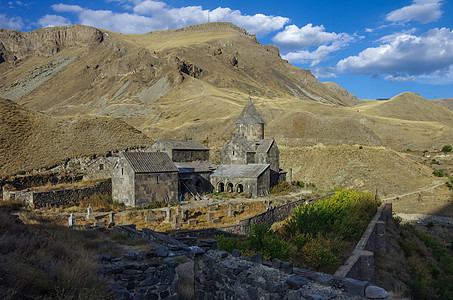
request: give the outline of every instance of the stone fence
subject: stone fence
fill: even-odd
[[[233,236],[231,235],[242,236],[248,235],[251,232],[253,224],[266,224],[270,226],[273,224],[284,220],[291,215],[293,210],[304,202],[311,203],[327,198],[334,194],[326,194],[326,195],[316,198],[308,200],[300,199],[293,201],[271,208],[266,211],[256,215],[243,219],[237,221],[237,224],[213,228],[209,228],[194,230],[179,231],[174,233],[174,238],[208,238],[216,235]]]
[[[376,281],[375,280],[374,255],[375,251],[386,251],[386,229],[387,221],[392,218],[392,203],[384,203],[379,208],[377,212],[371,221],[351,255],[342,267],[340,267],[334,275],[372,282]]]
[[[11,190],[16,190],[18,191],[28,189],[34,187],[44,186],[48,184],[54,185],[62,183],[72,183],[77,182],[82,180],[83,176],[82,174],[66,172],[66,173],[46,172],[48,173],[25,175],[20,175],[8,177],[0,177],[0,189],[4,191]],[[3,192],[0,196],[0,200],[3,198]]]
[[[199,246],[190,247],[168,236],[148,229],[136,230],[134,225],[114,227],[114,230],[119,230],[130,236],[144,238],[161,245],[156,247],[152,252],[159,257],[171,257],[184,256],[194,260],[194,299],[259,299],[262,295],[263,299],[341,299],[385,298],[389,295],[384,289],[374,286],[370,282],[312,271],[293,267],[291,263],[275,259],[271,262],[265,262],[262,254],[256,254],[250,258],[241,256],[240,250],[233,250],[232,254],[216,250],[216,245],[206,240],[199,241]],[[145,279],[131,278],[138,286]],[[131,295],[133,290],[129,289]],[[123,282],[123,287],[127,282]],[[140,276],[139,272],[135,272]]]
[[[85,187],[65,189],[49,191],[26,191],[28,190],[19,191],[3,190],[3,200],[16,199],[20,200],[34,208],[39,208],[49,206],[60,206],[75,202],[81,199],[90,197],[96,194],[102,194],[111,195],[111,180],[97,182],[93,187]]]

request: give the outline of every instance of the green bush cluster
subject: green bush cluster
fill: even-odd
[[[450,145],[444,145],[442,149],[441,150],[442,152],[447,153],[452,151],[452,146]]]
[[[442,177],[446,176],[446,174],[444,170],[442,169],[434,169],[433,174],[433,175],[438,177]]]
[[[230,252],[234,249],[241,249],[244,255],[252,255],[256,253],[262,253],[266,260],[277,258],[284,260],[290,259],[297,266],[318,270],[323,269],[328,271],[342,263],[344,250],[348,241],[353,241],[360,236],[377,210],[374,194],[370,193],[347,190],[339,190],[332,196],[309,205],[302,205],[295,209],[291,218],[284,223],[280,231],[271,229],[269,225],[257,224],[252,226],[252,231],[245,242],[240,242],[233,238],[226,238],[222,236],[215,237],[218,242],[218,248]]]

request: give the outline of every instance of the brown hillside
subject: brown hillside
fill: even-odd
[[[432,101],[438,105],[439,105],[445,108],[453,111],[453,98],[446,98],[442,99],[430,100]]]
[[[352,188],[361,190],[374,191],[378,189],[381,197],[406,193],[432,185],[435,180],[431,169],[408,158],[396,152],[382,148],[364,147],[360,150],[358,146],[321,146],[297,148],[281,147],[281,168],[292,168],[293,180],[303,181],[307,183],[312,183],[323,189],[329,189],[333,187],[344,188]]]
[[[61,117],[50,117],[32,112],[8,100],[0,99],[0,174],[11,174],[21,170],[28,170],[50,166],[63,161],[68,157],[85,156],[96,154],[104,154],[111,150],[124,149],[128,147],[146,145],[150,143],[150,139],[137,130],[117,119],[103,116]]]

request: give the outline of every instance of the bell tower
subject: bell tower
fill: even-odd
[[[241,136],[245,138],[250,141],[258,142],[264,139],[264,122],[260,115],[253,104],[250,97],[239,117],[235,123],[236,125],[236,136]]]

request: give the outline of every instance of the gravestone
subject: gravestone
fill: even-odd
[[[228,210],[227,208],[228,217],[235,217],[235,212],[233,208],[232,209],[232,205],[229,205]]]
[[[113,213],[109,213],[109,224],[108,226],[109,228],[115,226],[115,218],[114,220],[115,213],[111,212]]]
[[[166,212],[166,216],[165,221],[167,222],[171,222],[172,220],[171,207],[169,206],[167,206],[165,212]]]
[[[180,223],[181,219],[179,215],[180,214],[177,214],[173,216],[173,218],[171,226],[174,229],[180,229],[182,224]]]
[[[68,219],[68,226],[71,227],[76,225],[76,219],[74,213],[71,213]]]
[[[216,210],[216,206],[212,205],[213,206],[209,206],[209,212],[215,212]]]
[[[197,220],[195,219],[189,219],[188,221],[188,225],[193,226],[195,226],[197,224]]]
[[[105,227],[105,221],[97,221],[96,223],[95,221],[93,225],[96,227]]]
[[[154,215],[152,215],[146,214],[144,218],[145,222],[146,223],[150,223],[155,221],[156,219]]]
[[[207,222],[209,223],[213,221],[215,214],[214,212],[208,212],[207,215]]]
[[[87,209],[87,211],[86,220],[90,220],[94,219],[93,210],[90,204],[89,205]]]

